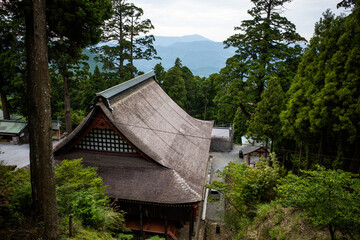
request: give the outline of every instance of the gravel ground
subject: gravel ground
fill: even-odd
[[[0,144],[0,153],[1,151],[0,157],[0,161],[4,161],[5,165],[15,165],[19,168],[22,168],[28,165],[29,165],[29,144],[15,145],[12,144],[12,143],[2,142]]]
[[[30,163],[29,156],[29,144],[14,145],[14,144],[6,142],[0,142],[0,161],[2,161],[7,165],[16,165],[18,169],[19,168],[27,167]],[[59,141],[53,141],[54,146]]]

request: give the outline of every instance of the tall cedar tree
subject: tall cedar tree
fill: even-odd
[[[318,162],[323,164],[323,155],[337,156],[327,160],[327,167],[342,168],[356,172],[359,171],[359,161],[360,155],[359,146],[360,142],[359,138],[360,130],[359,125],[360,113],[359,108],[360,90],[359,67],[360,61],[359,56],[360,52],[360,20],[359,1],[357,1],[350,16],[344,17],[336,17],[329,11],[325,12],[322,19],[316,24],[314,37],[312,38],[300,65],[299,70],[288,93],[289,97],[285,110],[281,116],[284,132],[295,139],[301,137],[305,139],[316,139],[316,143],[306,142],[319,149]]]
[[[136,72],[136,69],[133,64],[133,60],[140,59],[150,60],[156,55],[156,51],[153,46],[153,42],[155,39],[153,35],[145,35],[154,27],[149,19],[141,20],[143,14],[143,10],[131,3],[128,3],[127,0],[112,0],[113,10],[113,15],[111,19],[106,22],[104,29],[103,41],[115,41],[115,45],[104,45],[94,49],[99,55],[98,59],[104,64],[103,67],[109,70],[116,71],[119,77],[123,80],[133,77]],[[143,34],[145,36],[138,37]]]
[[[177,58],[173,67],[168,70],[165,75],[163,81],[162,87],[167,94],[181,107],[185,110],[186,104],[186,93],[187,95],[185,81],[183,77],[181,59]]]
[[[11,12],[8,11],[4,8],[0,7],[0,91],[3,114],[4,119],[10,119],[10,104],[7,96],[17,92],[14,86],[20,78],[22,72],[23,50],[23,45],[21,41],[17,38],[19,35],[19,26],[18,21],[11,16]]]
[[[273,144],[276,137],[280,135],[281,127],[280,119],[279,115],[284,108],[284,101],[285,95],[279,82],[277,78],[273,77],[268,82],[268,86],[263,92],[261,96],[261,101],[257,103],[257,107],[249,123],[249,135],[254,139],[258,141],[264,141],[267,146],[270,141],[271,143],[271,153],[273,149]]]
[[[27,9],[26,16],[26,42],[27,64],[27,80],[29,119],[30,162],[32,191],[32,195],[38,221],[44,221],[44,234],[43,239],[59,239],[58,222],[58,218],[53,158],[51,134],[51,118],[50,89],[48,65],[47,43],[46,8],[46,0],[35,0],[27,6],[33,6]]]
[[[297,59],[301,52],[301,47],[295,43],[306,41],[295,31],[295,25],[286,18],[281,16],[283,4],[290,2],[292,0],[252,0],[254,7],[248,11],[252,19],[242,21],[242,25],[234,29],[242,32],[229,37],[224,43],[226,47],[234,47],[237,49],[234,57],[228,59],[225,68],[220,71],[224,77],[217,83],[219,91],[215,100],[218,104],[220,111],[224,111],[230,114],[228,118],[233,121],[235,111],[239,108],[246,118],[249,119],[256,105],[260,100],[261,94],[266,87],[267,83],[271,76],[278,76],[285,92],[289,86],[291,76],[296,71]],[[221,119],[223,116],[217,116]],[[219,115],[225,114],[220,112]]]
[[[74,64],[80,64],[80,60],[82,57],[82,49],[90,45],[93,45],[99,42],[102,33],[101,28],[105,20],[111,18],[111,4],[110,0],[99,0],[93,1],[87,0],[85,1],[79,0],[68,2],[57,0],[50,0],[47,10],[49,30],[51,42],[50,47],[51,61],[61,75],[63,80],[64,104],[65,122],[67,134],[68,133],[72,132],[70,94],[69,87],[70,83],[69,82],[74,73],[71,69]]]

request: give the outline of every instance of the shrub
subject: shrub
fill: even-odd
[[[302,171],[303,175],[299,177],[290,173],[278,187],[279,197],[279,202],[286,206],[291,206],[296,208],[305,210],[307,216],[315,226],[323,227],[328,229],[332,239],[335,239],[337,230],[344,234],[348,234],[351,236],[355,233],[359,234],[360,230],[360,182],[359,175],[352,174],[341,170],[327,170],[323,167],[318,166],[317,170],[311,171]]]
[[[22,169],[17,169],[13,166],[6,166],[0,161],[0,228],[4,228],[8,226],[13,225],[20,221],[20,220],[26,216],[29,216],[32,209],[31,204],[32,206],[31,191],[30,176],[29,172]]]
[[[88,226],[96,229],[111,230],[117,231],[126,230],[124,220],[124,212],[115,212],[110,206],[110,200],[106,195],[106,189],[101,178],[97,175],[96,168],[90,167],[83,168],[82,163],[82,159],[76,159],[74,160],[63,160],[61,164],[55,167],[55,172],[57,189],[58,207],[60,216],[67,217],[70,213],[74,213],[74,218],[77,218],[84,226]]]
[[[263,157],[255,164],[255,167],[251,167],[243,163],[238,164],[238,163],[231,162],[226,166],[224,170],[219,172],[219,176],[224,178],[226,182],[213,182],[209,187],[216,189],[221,192],[228,201],[232,207],[234,209],[241,214],[245,214],[250,215],[254,214],[257,204],[268,202],[276,198],[276,192],[274,188],[285,173],[285,171],[277,162],[275,154],[270,154],[270,160],[268,163]]]
[[[96,174],[96,168],[90,167],[83,168],[82,164],[82,159],[77,159],[73,160],[63,160],[61,164],[55,167],[55,171],[57,190],[57,192],[59,215],[64,216],[74,212],[73,208],[76,201],[83,195],[87,195],[92,197],[93,201],[96,201],[96,205],[104,205],[109,202],[109,198],[105,195],[106,189],[101,178]]]

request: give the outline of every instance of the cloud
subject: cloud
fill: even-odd
[[[128,2],[133,2],[136,6],[141,7],[144,11],[144,17],[150,19],[155,27],[151,34],[162,36],[181,36],[185,35],[198,34],[215,41],[223,41],[230,36],[234,34],[234,27],[240,25],[242,20],[251,18],[246,11],[254,6],[250,0],[173,0],[134,0]],[[284,5],[285,9],[283,15],[295,24],[299,33],[308,39],[312,36],[315,22],[319,20],[325,10],[329,7],[337,13],[344,11],[342,10],[336,10],[336,4],[341,0],[296,0]]]

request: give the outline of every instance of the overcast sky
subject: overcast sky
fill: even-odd
[[[144,17],[151,20],[155,28],[150,34],[158,36],[179,36],[197,34],[201,35],[213,41],[223,41],[235,33],[234,27],[240,25],[242,20],[251,19],[246,11],[254,6],[250,0],[153,0],[128,0],[128,2],[133,3],[144,10]],[[325,10],[329,8],[336,14],[345,11],[336,9],[336,4],[341,0],[293,0],[293,2],[284,5],[285,9],[283,15],[296,25],[297,31],[304,37],[309,40],[313,33],[314,25],[320,18]]]

